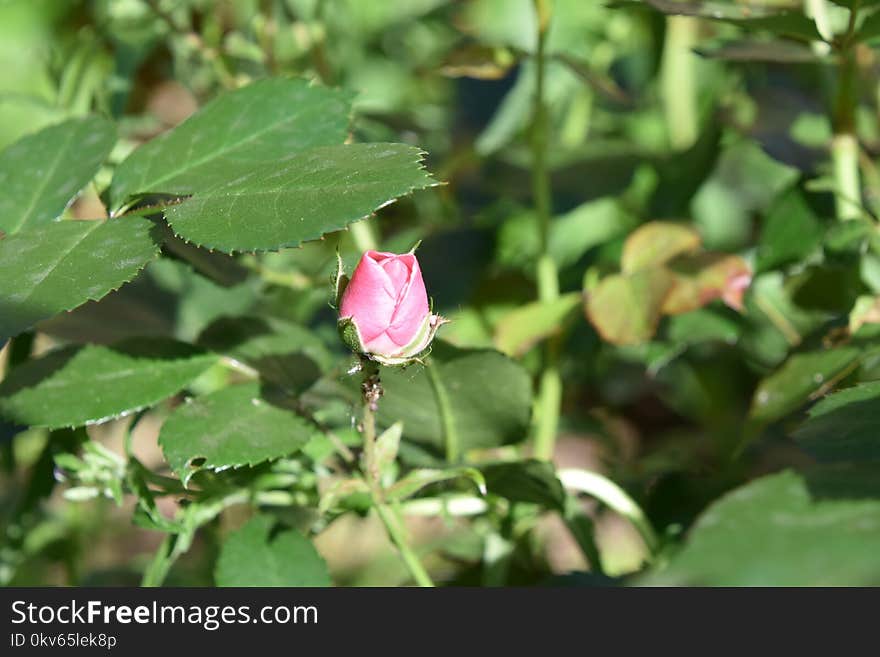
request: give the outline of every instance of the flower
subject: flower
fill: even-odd
[[[337,296],[339,300],[339,315],[338,326],[344,342],[355,352],[386,365],[403,365],[417,359],[427,351],[439,326],[447,321],[437,315],[432,314],[425,286],[416,256],[412,253],[396,254],[371,250],[364,253],[348,283],[340,268],[337,283]]]

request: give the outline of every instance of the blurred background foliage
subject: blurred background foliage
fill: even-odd
[[[521,362],[531,383],[541,376],[546,336],[560,344],[561,418],[553,458],[565,488],[578,491],[578,471],[598,472],[620,485],[645,513],[621,513],[612,500],[565,496],[541,469],[495,487],[506,500],[460,514],[425,504],[422,519],[414,506],[410,529],[436,580],[453,584],[624,583],[880,583],[876,409],[870,389],[863,416],[813,407],[826,432],[803,424],[808,405],[835,390],[876,380],[880,372],[876,338],[880,301],[878,66],[880,8],[868,0],[553,1],[542,52],[552,213],[546,249],[556,264],[561,295],[551,304],[531,307],[539,293],[535,271],[543,250],[532,194],[534,107],[541,12],[531,0],[235,0],[6,0],[0,4],[0,147],[62,119],[96,113],[115,119],[120,136],[109,163],[66,213],[73,217],[99,217],[112,168],[139,144],[174,126],[219,93],[267,76],[297,76],[356,91],[352,140],[409,142],[427,151],[427,167],[444,186],[401,200],[363,227],[384,250],[405,251],[420,239],[419,259],[436,308],[453,322],[442,330],[438,358],[458,364],[464,384],[492,380],[495,362],[466,362],[455,349],[496,348]],[[344,364],[327,301],[337,245],[350,268],[360,254],[354,230],[279,252],[228,257],[172,240],[143,276],[102,300],[39,325],[34,354],[58,344],[111,343],[130,336],[162,336],[210,344],[231,334],[223,316],[255,316],[312,327],[330,361]],[[118,509],[106,494],[73,503],[70,487],[53,487],[53,463],[43,430],[5,426],[2,491],[6,535],[0,580],[17,584],[136,584],[162,536],[131,526],[131,502]],[[375,524],[350,513],[319,532],[315,542],[337,584],[402,584],[408,577]],[[406,404],[414,374],[389,374],[385,424],[404,419],[403,464],[435,466],[444,459],[431,424]],[[505,399],[519,408],[487,427],[467,425],[465,457],[471,463],[529,453],[522,427],[530,414],[531,392]],[[210,585],[221,538],[248,513],[232,506],[208,524],[168,576],[169,584]],[[352,447],[359,441],[350,423],[354,397],[337,370],[309,389],[303,400]],[[154,436],[174,401],[137,418],[134,449],[147,467],[168,473]],[[90,441],[117,453],[130,426],[124,420],[87,428]],[[576,529],[595,530],[603,574],[592,568]],[[86,429],[52,433],[62,452],[81,443]],[[827,434],[841,430],[855,441],[829,455]],[[98,475],[113,467],[113,457],[95,451]],[[215,389],[211,371],[192,385],[194,391]],[[291,524],[303,525],[295,507],[278,512]],[[667,277],[678,284],[675,304],[667,298]]]

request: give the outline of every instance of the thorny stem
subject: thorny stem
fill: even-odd
[[[362,388],[363,405],[362,430],[364,441],[364,474],[371,492],[375,509],[385,528],[389,538],[395,546],[414,580],[420,587],[433,587],[434,583],[408,542],[403,524],[397,512],[386,503],[376,455],[376,415],[379,400],[383,393],[378,366],[375,362],[362,358],[362,365],[364,376]]]
[[[559,295],[559,288],[557,266],[549,251],[549,233],[552,210],[551,187],[547,165],[548,129],[547,110],[544,97],[545,77],[545,42],[550,10],[548,0],[535,0],[539,26],[535,61],[536,77],[531,141],[533,165],[533,195],[539,228],[541,251],[537,265],[537,277],[539,300],[545,302],[554,301]],[[558,364],[560,348],[559,336],[553,336],[546,342],[543,368],[540,378],[536,409],[536,421],[534,441],[534,453],[537,458],[549,461],[554,451],[562,394],[562,384]]]

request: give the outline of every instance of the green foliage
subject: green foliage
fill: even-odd
[[[823,399],[810,410],[810,418],[794,434],[799,443],[808,451],[822,461],[841,461],[860,462],[880,460],[880,418],[878,414],[880,399],[880,384],[873,382],[848,388]]]
[[[880,31],[880,1],[733,1],[425,0],[393,4],[348,0],[223,3],[216,0],[131,0],[125,3],[0,3],[0,227],[0,583],[225,586],[444,584],[531,585],[574,569],[604,583],[681,585],[878,584],[880,337],[880,182],[873,61]],[[365,250],[416,254],[440,333],[430,349],[402,368],[358,358],[344,344],[375,339],[336,319],[340,290]],[[151,555],[131,525],[160,536]],[[412,318],[394,315],[387,337]]]
[[[258,514],[243,527],[229,535],[223,545],[216,567],[215,580],[218,586],[226,587],[243,586],[284,587],[328,586],[332,584],[325,563],[308,539],[294,529],[277,527],[271,516]]]
[[[430,358],[448,395],[451,420],[463,450],[496,446],[519,440],[527,428],[531,407],[531,386],[527,372],[518,364],[498,352],[483,350],[460,350],[437,345]],[[443,448],[447,437],[436,394],[425,368],[416,365],[400,370],[386,369],[382,378],[385,394],[379,410],[379,421],[388,425],[398,420],[403,421],[405,439]]]
[[[835,586],[859,584],[875,584],[880,581],[880,568],[875,557],[880,545],[880,504],[876,501],[850,501],[812,500],[809,489],[801,477],[790,471],[759,479],[723,497],[702,514],[688,536],[684,548],[672,558],[668,567],[647,581],[654,585],[742,586]]]
[[[97,117],[75,119],[44,129],[20,140],[0,153],[0,231],[13,233],[21,229],[40,226],[58,218],[70,202],[94,176],[107,157],[115,142],[116,136],[113,124]]]
[[[188,401],[176,409],[166,421],[159,436],[159,444],[169,464],[185,486],[199,469],[219,470],[256,464],[266,460],[289,455],[301,449],[315,431],[306,421],[287,409],[278,407],[262,397],[258,384],[238,384]]]
[[[201,246],[226,252],[268,250],[299,246],[304,241],[317,239],[325,233],[341,229],[351,222],[367,217],[375,210],[414,190],[430,186],[434,182],[421,166],[422,153],[417,148],[396,144],[363,144],[316,148],[300,153],[294,152],[266,165],[234,169],[222,183],[196,191],[190,199],[169,209],[167,213],[168,221],[178,235]],[[248,226],[247,232],[236,228],[243,224]]]
[[[805,403],[811,394],[821,389],[836,377],[853,365],[859,356],[859,350],[852,348],[840,348],[823,351],[795,354],[778,370],[763,380],[757,388],[752,402],[751,417],[758,421],[773,421],[797,409]]]
[[[103,422],[149,407],[177,393],[218,361],[217,357],[185,344],[165,341],[133,340],[109,347],[95,346],[62,349],[41,358],[32,360],[16,369],[0,383],[0,412],[10,419],[21,424],[52,428],[73,427]]]
[[[254,83],[234,92],[222,94],[176,128],[136,150],[118,167],[111,188],[111,197],[115,208],[134,196],[145,194],[189,195],[226,184],[255,169],[271,165],[311,148],[341,143],[347,136],[351,95],[340,91],[310,86],[303,80],[270,79]]]
[[[0,277],[4,282],[0,295],[0,339],[13,337],[40,321],[76,307],[90,300],[97,300],[134,278],[157,254],[158,247],[154,239],[155,229],[151,222],[138,218],[122,218],[100,221],[65,221],[20,231],[0,241]]]

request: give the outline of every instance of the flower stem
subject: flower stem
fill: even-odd
[[[364,441],[364,458],[363,469],[373,500],[374,507],[385,528],[387,535],[395,546],[414,580],[421,587],[434,587],[433,582],[416,554],[408,543],[403,525],[397,513],[386,503],[376,453],[376,415],[379,400],[383,393],[378,366],[375,362],[363,359],[362,363],[364,375],[362,390],[364,406],[362,420],[362,430]]]
[[[532,181],[535,209],[539,228],[541,252],[537,264],[537,285],[540,300],[546,302],[555,300],[559,295],[559,287],[557,266],[549,251],[549,236],[552,207],[551,185],[547,163],[548,135],[548,115],[544,97],[545,85],[545,44],[547,28],[549,23],[549,3],[541,0],[535,0],[539,26],[535,59],[535,89],[531,139],[532,157]],[[554,450],[558,425],[562,392],[562,383],[558,364],[560,349],[559,336],[553,336],[546,342],[543,367],[539,383],[534,441],[534,453],[537,458],[549,461]]]
[[[421,587],[434,587],[434,584],[418,557],[409,545],[400,519],[392,508],[385,503],[375,505],[377,512],[385,527],[387,534],[397,548],[399,553],[415,582]]]
[[[686,16],[666,16],[666,34],[664,43],[661,76],[664,109],[670,145],[675,150],[686,150],[697,140],[699,119],[695,63],[697,58],[691,49],[696,45],[699,25],[696,19]]]
[[[840,56],[837,96],[835,102],[833,122],[834,126],[834,134],[831,146],[832,165],[836,198],[836,213],[839,220],[859,219],[862,215],[861,202],[861,185],[859,171],[859,147],[856,134],[855,119],[857,100],[856,78],[857,74],[855,54],[847,44]],[[845,44],[850,40],[848,36],[843,39]],[[851,16],[855,16],[856,10],[853,8]],[[850,27],[849,35],[854,28]]]
[[[349,229],[357,250],[363,253],[367,251],[378,249],[378,243],[371,225],[368,220],[362,220],[350,224]]]

